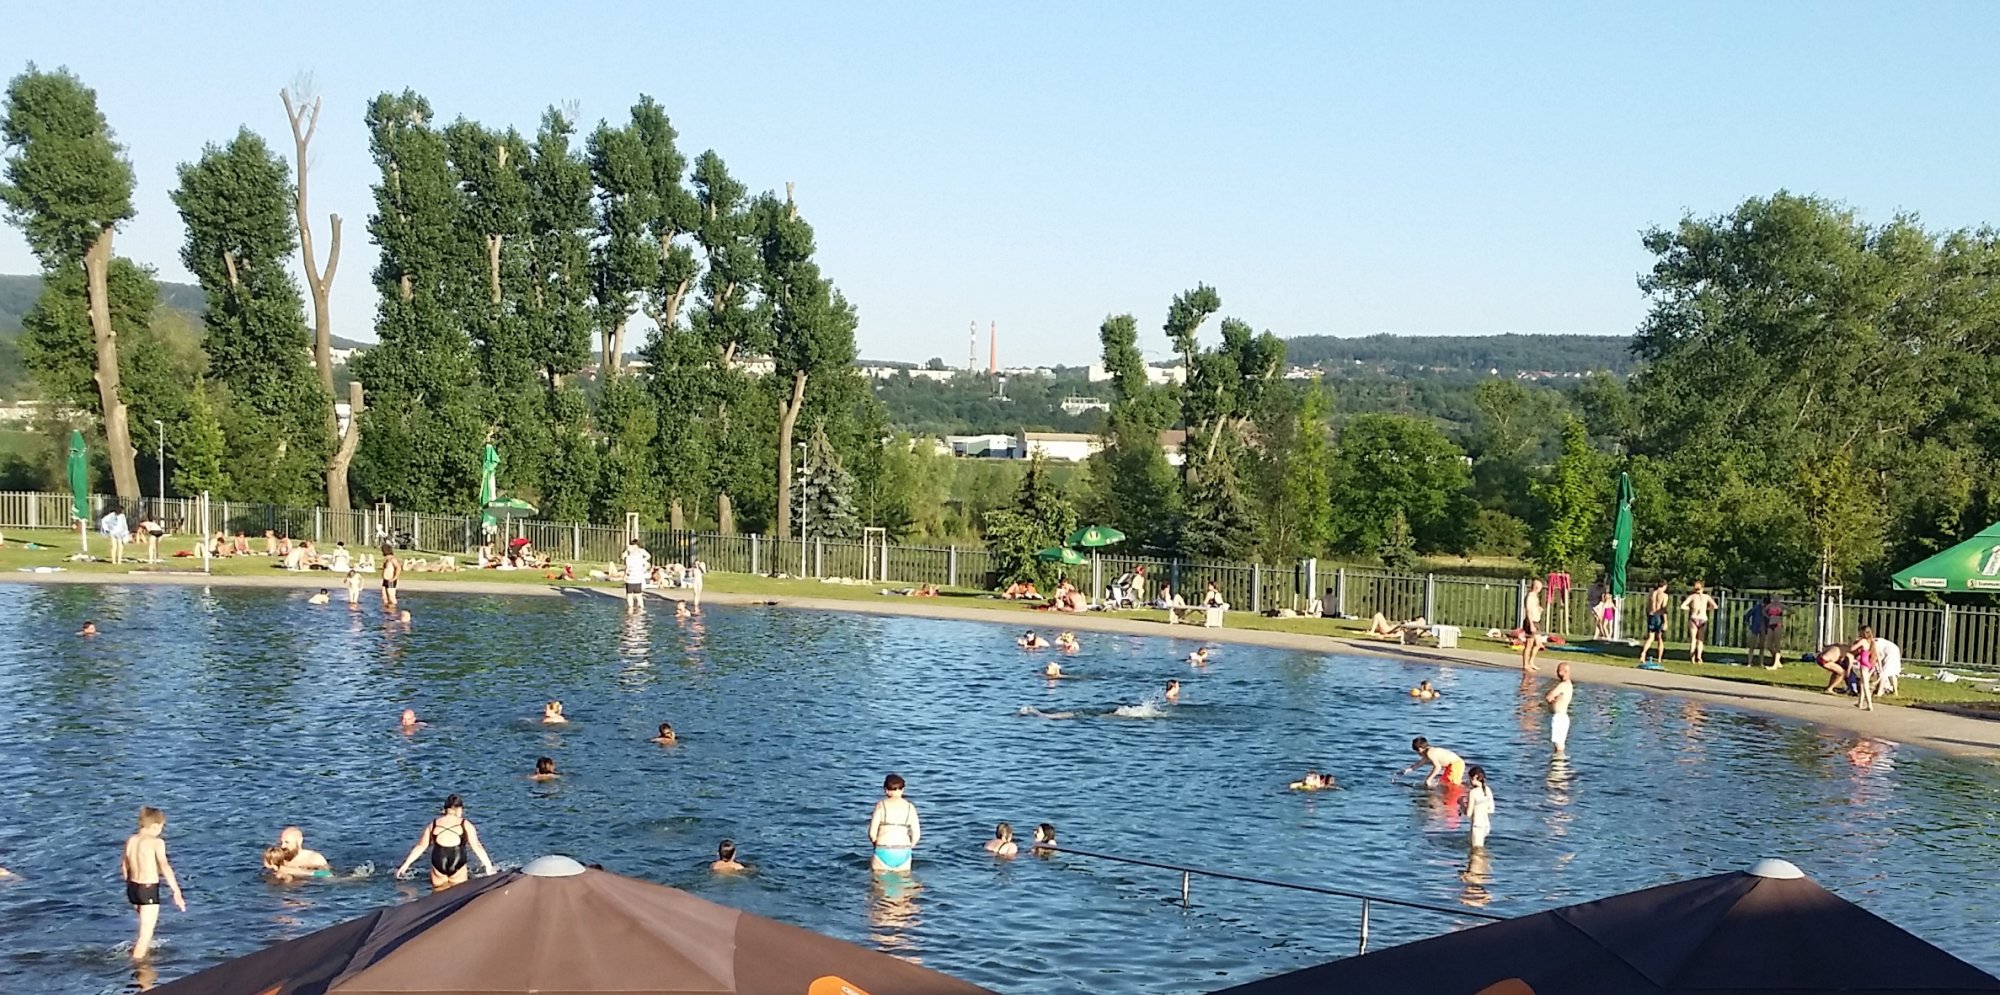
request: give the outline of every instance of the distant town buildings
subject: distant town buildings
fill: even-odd
[[[1018,432],[1013,434],[997,434],[945,436],[939,449],[963,458],[1026,460],[1038,454],[1047,459],[1068,462],[1082,462],[1102,448],[1101,436],[1084,433]],[[1182,449],[1187,434],[1181,429],[1160,432],[1159,440],[1169,465],[1180,466],[1184,460]]]
[[[1071,396],[1064,399],[1059,406],[1064,413],[1073,416],[1079,415],[1087,411],[1097,410],[1109,412],[1111,404],[1096,397]]]
[[[1185,383],[1186,373],[1185,367],[1177,363],[1169,366],[1158,366],[1150,365],[1145,368],[1148,382],[1155,385],[1178,384]],[[1087,381],[1094,383],[1105,382],[1112,379],[1112,374],[1101,364],[1090,364],[1087,371]]]

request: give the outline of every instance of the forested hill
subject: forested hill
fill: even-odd
[[[1484,376],[1494,372],[1503,376],[1524,372],[1579,373],[1603,370],[1622,375],[1630,372],[1634,364],[1629,348],[1630,337],[1569,334],[1509,334],[1491,335],[1402,335],[1380,334],[1363,337],[1303,336],[1286,339],[1287,361],[1297,366],[1329,368],[1359,364],[1392,373],[1462,372]]]
[[[41,277],[34,275],[0,275],[0,333],[10,337],[21,329],[23,316],[31,309],[41,292]],[[194,285],[160,282],[158,285],[163,306],[198,316],[205,307],[202,291]]]

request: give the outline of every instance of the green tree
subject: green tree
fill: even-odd
[[[808,387],[832,378],[854,378],[856,314],[812,260],[814,245],[812,228],[800,218],[789,190],[782,206],[768,197],[756,208],[762,234],[762,272],[772,334],[773,380],[778,389],[778,428],[775,444],[777,535],[790,535],[791,479],[791,450],[795,424],[808,403]],[[814,435],[824,438],[824,414]]]
[[[175,488],[185,495],[197,495],[201,493],[228,494],[231,487],[231,478],[227,468],[226,443],[218,415],[203,386],[198,383],[194,389],[187,417],[178,427],[178,437],[173,443],[177,464],[174,474]]]
[[[7,88],[4,117],[0,117],[0,144],[9,148],[0,195],[10,222],[19,228],[49,278],[80,268],[85,277],[82,288],[92,335],[98,410],[116,495],[127,503],[141,496],[125,398],[121,393],[117,329],[111,318],[109,280],[114,258],[113,235],[116,227],[133,216],[133,172],[97,106],[95,93],[68,71],[42,72],[31,65]]]
[[[1475,511],[1466,492],[1470,482],[1462,451],[1427,420],[1395,415],[1362,415],[1351,420],[1341,431],[1332,487],[1331,510],[1335,548],[1351,553],[1378,549],[1391,520],[1400,513],[1419,551],[1461,550]]]
[[[228,463],[248,470],[224,496],[294,506],[312,505],[322,492],[329,440],[325,430],[327,400],[311,369],[311,344],[300,293],[286,265],[296,245],[291,187],[286,166],[255,133],[243,128],[226,146],[209,145],[196,162],[182,165],[173,199],[187,228],[180,259],[204,289],[208,377],[225,387],[226,406],[242,411],[240,430],[228,434]]]
[[[1322,554],[1332,537],[1331,504],[1333,449],[1326,417],[1328,396],[1317,378],[1301,390],[1284,392],[1276,402],[1265,405],[1259,434],[1262,439],[1264,492],[1270,496],[1266,518],[1265,554],[1270,562],[1279,563]]]
[[[1193,467],[1188,474],[1185,512],[1179,518],[1175,546],[1180,555],[1194,559],[1239,560],[1254,557],[1259,527],[1257,512],[1245,495],[1237,475],[1235,454],[1226,448],[1211,456],[1203,452],[1195,452],[1188,457]]]
[[[545,451],[538,487],[543,513],[558,520],[588,518],[598,487],[599,463],[586,399],[574,378],[591,360],[593,280],[589,243],[595,224],[591,201],[592,183],[588,164],[571,145],[575,125],[557,109],[545,111],[524,172],[528,193],[528,224],[525,259],[528,290],[522,298],[527,355],[536,372],[533,381],[540,385]]]
[[[846,471],[825,431],[824,422],[816,422],[806,452],[806,460],[799,490],[799,510],[804,519],[803,534],[811,537],[851,541],[861,538],[863,526],[855,507],[856,486],[853,476]]]
[[[598,404],[598,422],[604,439],[598,459],[598,488],[593,521],[621,523],[628,512],[639,512],[647,523],[658,525],[661,502],[651,454],[658,423],[648,395],[631,374],[613,374],[604,378]]]
[[[369,385],[370,399],[354,469],[367,493],[401,506],[442,511],[469,510],[476,502],[485,429],[474,393],[475,363],[470,339],[461,318],[468,299],[477,299],[480,248],[468,239],[459,214],[459,191],[443,138],[430,124],[430,104],[407,90],[401,95],[382,94],[371,103],[366,117],[371,153],[380,172],[369,228],[381,252],[374,275],[379,298],[376,331],[379,343],[354,361],[355,375]]]
[[[697,158],[689,176],[698,211],[694,237],[705,262],[697,300],[689,312],[689,332],[705,355],[706,372],[699,378],[708,438],[702,454],[710,475],[706,490],[716,496],[719,529],[733,532],[739,500],[752,520],[774,521],[776,509],[768,504],[776,495],[763,487],[772,449],[761,443],[762,411],[745,411],[754,386],[737,366],[738,358],[770,352],[769,328],[759,301],[761,247],[745,187],[730,174],[720,156],[709,150]],[[684,350],[672,349],[668,356],[678,358]]]
[[[1402,509],[1398,508],[1390,515],[1374,545],[1374,552],[1383,566],[1387,569],[1405,571],[1414,568],[1417,562],[1416,541],[1407,518]]]
[[[1051,584],[1057,572],[1055,566],[1036,557],[1037,551],[1061,545],[1078,524],[1075,510],[1052,477],[1045,457],[1036,453],[1029,458],[1027,468],[1011,506],[990,511],[985,515],[985,537],[994,558],[999,582],[1004,585],[1020,580],[1029,580],[1044,586]]]
[[[652,169],[641,136],[631,129],[601,123],[588,140],[590,171],[597,190],[597,240],[593,251],[599,328],[603,345],[601,368],[608,374],[622,366],[627,324],[638,304],[640,292],[655,281],[659,264],[654,245],[647,235],[646,224],[656,213]]]
[[[1591,445],[1587,429],[1581,421],[1573,417],[1564,422],[1561,453],[1547,479],[1532,483],[1531,494],[1538,511],[1534,547],[1535,564],[1542,571],[1574,572],[1591,561],[1609,540],[1609,530],[1605,528],[1609,470],[1604,459]]]

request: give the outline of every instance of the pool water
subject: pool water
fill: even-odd
[[[127,990],[142,981],[125,960],[133,925],[118,882],[118,849],[140,804],[160,805],[190,910],[163,912],[155,968],[162,981],[421,893],[390,876],[446,793],[460,792],[494,859],[506,867],[555,851],[884,950],[1007,993],[1198,993],[1352,953],[1358,912],[1350,900],[1196,878],[1185,910],[1175,874],[1073,856],[996,862],[980,850],[995,821],[1056,823],[1065,844],[1513,915],[1784,856],[1829,888],[1991,971],[2000,970],[2000,836],[1993,827],[2000,777],[1995,766],[1675,698],[1582,686],[1568,761],[1551,762],[1539,692],[1505,672],[1223,645],[1200,672],[1183,662],[1191,641],[1088,634],[1056,684],[1002,625],[720,606],[685,624],[660,611],[628,620],[614,598],[406,595],[414,627],[386,622],[377,607],[308,606],[304,592],[1,585],[0,751],[12,774],[0,799],[0,863],[22,876],[0,885],[0,991],[87,993]],[[1469,860],[1463,825],[1412,777],[1395,780],[1418,733],[1488,769],[1499,805],[1485,856]],[[912,880],[875,883],[867,867],[865,823],[886,771],[904,774],[925,830]],[[258,876],[260,848],[294,822],[342,871],[340,880],[277,887]],[[1376,909],[1374,946],[1432,935],[1470,920]],[[720,838],[735,838],[755,875],[723,880],[705,869]],[[1284,788],[1313,764],[1335,773],[1344,790],[1305,796]],[[551,729],[535,720],[547,698],[561,698],[573,724]],[[555,757],[564,777],[539,784],[526,777],[538,756]],[[406,705],[431,723],[411,737],[394,728]],[[684,737],[674,748],[646,742],[663,719]],[[1424,705],[1404,692],[1426,677],[1445,695]],[[1168,678],[1184,682],[1179,704],[1159,702]],[[91,640],[73,634],[89,618],[104,630]]]

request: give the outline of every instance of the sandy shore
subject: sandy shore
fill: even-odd
[[[1952,754],[2000,761],[2000,722],[1917,708],[1886,706],[1868,712],[1855,709],[1848,698],[1786,688],[1608,665],[1551,654],[1542,658],[1541,677],[1548,677],[1559,660],[1569,662],[1577,683],[1632,688],[1801,721]],[[1056,628],[1184,639],[1189,641],[1254,645],[1322,653],[1359,653],[1399,659],[1414,665],[1467,666],[1514,670],[1519,666],[1513,654],[1466,649],[1440,650],[1304,633],[1191,626],[1167,626],[1158,621],[1095,613],[1053,617],[1025,616],[933,599],[883,598],[879,601],[706,592],[704,602],[721,605],[749,605],[957,620],[1020,627]],[[136,584],[290,589],[335,587],[322,575],[220,576],[151,572],[130,574],[70,573],[0,575],[0,582],[48,584]],[[435,593],[562,597],[583,593],[610,598],[622,594],[615,585],[520,583],[454,579],[419,573],[405,575],[403,593],[420,615],[422,595]]]

